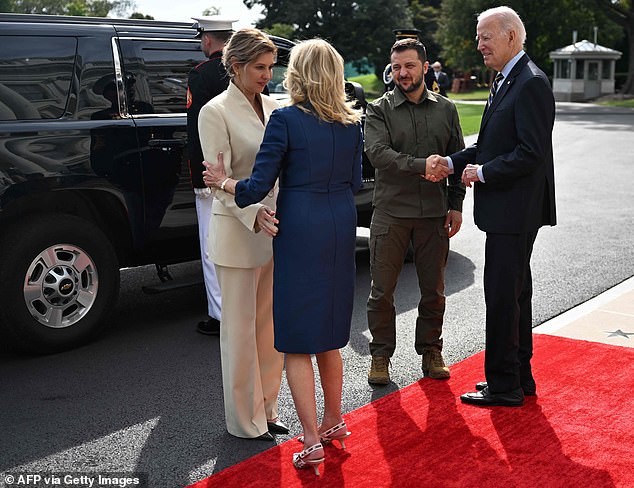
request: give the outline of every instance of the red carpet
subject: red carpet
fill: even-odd
[[[459,395],[472,389],[475,382],[483,379],[483,354],[478,354],[451,367],[452,378],[447,382],[424,379],[344,416],[353,435],[347,439],[347,452],[332,446],[326,446],[326,462],[321,467],[322,477],[315,477],[312,470],[297,471],[291,464],[292,453],[301,447],[297,441],[291,440],[191,485],[196,488],[221,487],[225,488],[318,486],[375,487],[593,487],[634,487],[634,349],[535,334],[534,374],[538,387],[538,397],[529,397],[522,408],[481,408],[460,404]]]

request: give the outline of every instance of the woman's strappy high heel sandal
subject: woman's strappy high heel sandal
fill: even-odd
[[[340,444],[342,449],[346,449],[344,440],[352,434],[347,430],[347,426],[345,422],[341,422],[320,434],[321,441],[323,445],[331,443],[336,439]]]
[[[325,459],[323,452],[323,447],[321,443],[317,443],[309,447],[298,453],[293,453],[293,462],[294,466],[298,469],[303,469],[311,466],[314,471],[316,476],[320,476],[319,465],[323,463]],[[321,449],[322,453],[321,457],[312,458],[308,459],[308,456],[315,452]]]

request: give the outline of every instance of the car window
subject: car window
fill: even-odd
[[[64,114],[69,95],[74,64],[77,42],[74,37],[62,37],[0,36],[0,108],[0,120],[17,120],[56,119]]]
[[[283,86],[283,82],[287,69],[289,57],[289,49],[278,45],[277,61],[273,69],[273,75],[267,86],[270,96],[283,103],[288,101],[289,96],[287,91]]]
[[[149,114],[185,113],[187,80],[190,70],[205,59],[201,51],[199,42],[193,41],[186,41],[143,39],[121,39],[120,43],[123,61],[124,81],[126,87],[127,103],[130,114]]]
[[[269,92],[272,96],[277,95],[282,95],[287,96],[287,92],[284,88],[282,84],[287,68],[286,66],[278,64],[277,63],[273,69],[273,74],[272,79],[269,81],[268,86]]]

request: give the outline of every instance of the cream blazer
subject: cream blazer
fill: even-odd
[[[271,113],[278,105],[276,100],[262,94],[262,103],[265,120],[263,125],[246,96],[231,82],[228,89],[205,104],[200,111],[198,122],[201,145],[205,161],[216,162],[218,152],[223,152],[226,175],[239,180],[250,176],[264,133],[265,127]],[[260,203],[241,209],[237,207],[233,196],[220,190],[216,192],[212,207],[213,217],[208,237],[208,250],[210,259],[217,265],[241,268],[254,268],[265,264],[272,258],[272,238],[263,232],[254,232],[257,212],[263,204],[275,210],[276,206],[277,184],[275,189]]]

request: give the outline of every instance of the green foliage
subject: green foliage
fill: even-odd
[[[270,31],[277,24],[293,26],[293,37],[300,39],[320,37],[330,40],[347,61],[354,62],[367,58],[378,77],[389,60],[389,50],[394,41],[393,29],[414,27],[423,32],[421,36],[427,48],[430,61],[441,59],[443,64],[456,71],[484,71],[480,78],[485,82],[490,75],[484,67],[475,40],[477,13],[500,4],[499,0],[393,0],[389,2],[376,0],[242,0],[247,7],[262,6],[264,17],[257,26]],[[623,39],[624,29],[634,35],[634,9],[632,0],[505,0],[505,4],[515,9],[523,20],[527,30],[526,50],[534,61],[547,72],[553,72],[549,52],[572,43],[572,30],[578,30],[578,39],[593,39],[593,27],[598,26],[600,44],[612,47]],[[634,57],[630,64],[634,65]]]
[[[65,14],[73,16],[84,16],[88,15],[87,12],[87,7],[86,3],[78,0],[74,0],[73,2],[69,2],[65,7]]]
[[[609,46],[615,44],[623,35],[623,31],[606,17],[605,9],[598,8],[594,0],[507,0],[505,4],[517,11],[525,24],[527,35],[525,50],[538,65],[547,71],[552,71],[552,64],[549,55],[551,51],[572,43],[572,30],[578,30],[579,40],[586,38],[593,41],[593,26],[599,27],[599,40],[601,44]],[[477,45],[475,41],[477,13],[498,5],[498,2],[487,0],[443,0],[437,38],[442,48],[442,52],[447,64],[465,69],[473,68],[482,69],[482,59],[476,49]]]
[[[268,31],[276,24],[292,25],[294,29],[294,37],[298,39],[306,39],[318,37],[330,40],[346,60],[357,60],[366,57],[374,69],[375,73],[380,74],[389,60],[389,50],[394,41],[393,28],[411,28],[412,24],[410,19],[407,0],[394,0],[390,2],[379,0],[244,0],[245,6],[261,5],[264,9],[264,18],[258,22],[258,27]]]
[[[81,16],[106,17],[110,12],[122,15],[135,5],[133,0],[74,0],[70,1],[66,0],[0,0],[0,11],[6,12],[36,14],[64,15]]]
[[[295,27],[289,24],[276,23],[271,26],[272,27],[268,27],[264,30],[269,34],[281,37],[288,39],[295,39]]]
[[[634,98],[631,98],[627,99],[621,99],[607,100],[598,102],[599,105],[612,106],[625,107],[630,108],[634,108]]]
[[[625,57],[629,57],[628,75],[625,83],[621,89],[622,93],[634,95],[634,1],[630,0],[595,0],[596,4],[604,11],[606,16],[617,25],[621,26],[627,35],[627,52],[625,52]]]
[[[484,9],[484,0],[443,0],[441,7],[441,13],[438,26],[437,41],[442,46],[441,55],[444,59],[446,65],[467,70],[474,67],[482,66],[482,58],[476,50],[475,38],[476,24],[476,13]]]
[[[441,47],[437,40],[437,32],[441,9],[440,10],[441,1],[409,0],[409,9],[411,14],[413,26],[421,32],[420,36],[422,41],[426,48],[428,58],[431,63],[439,59],[441,52]]]
[[[64,14],[65,10],[66,0],[48,0],[44,1],[30,0],[15,0],[7,2],[10,6],[10,12],[17,13],[46,14],[59,15]]]
[[[374,68],[376,76],[381,76],[385,67],[389,62],[389,51],[395,40],[393,30],[399,28],[413,28],[406,0],[393,0],[389,3],[382,0],[366,0],[357,2],[358,8],[355,12],[354,22],[350,24],[354,28],[343,34],[348,36],[350,59],[358,59],[364,56]]]
[[[154,17],[149,15],[145,15],[139,12],[134,12],[128,17],[131,19],[154,20]]]

